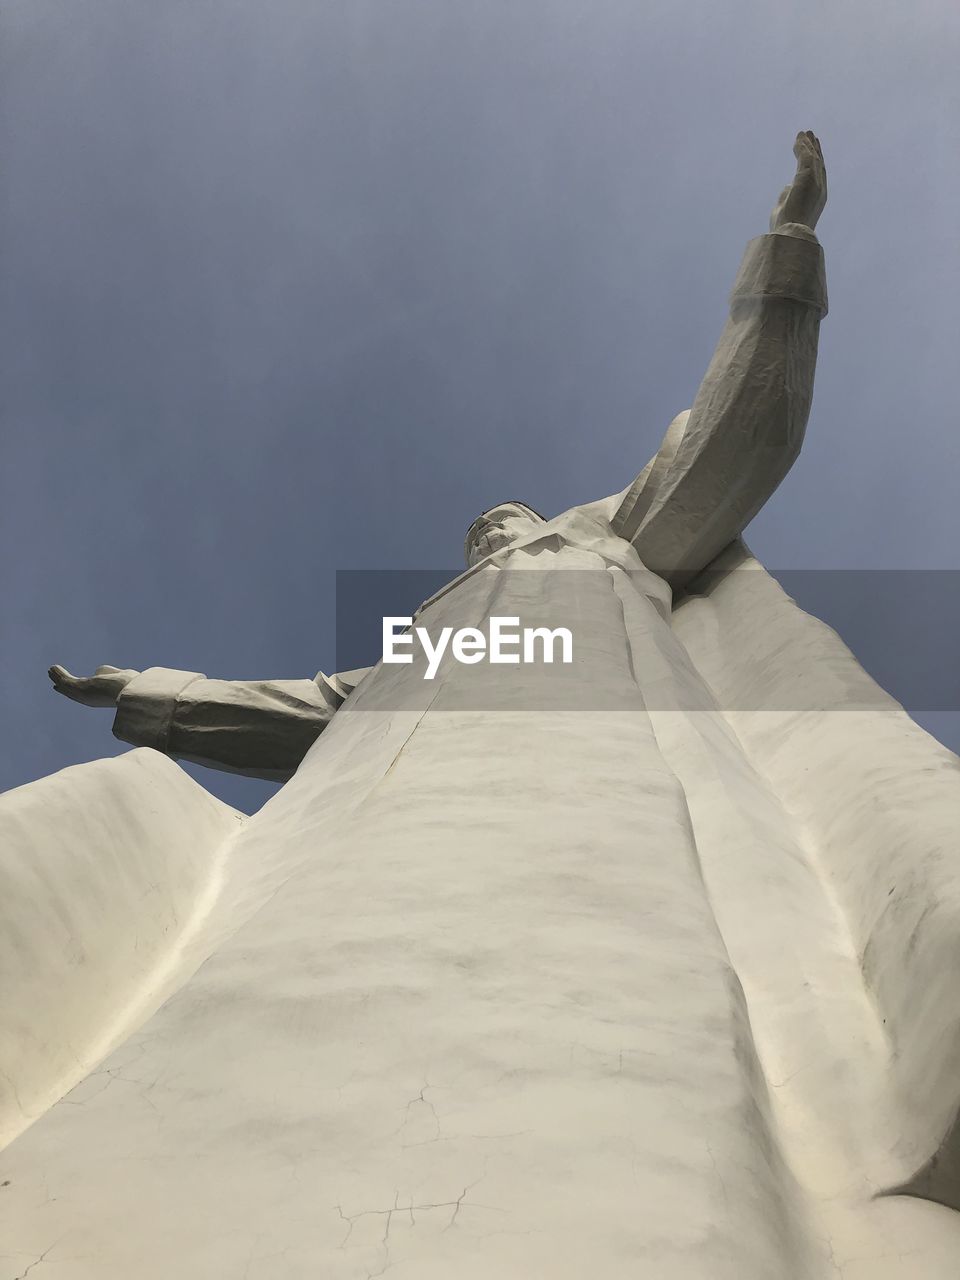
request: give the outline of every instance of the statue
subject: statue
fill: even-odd
[[[432,629],[521,617],[575,634],[576,662],[493,667],[447,654],[430,681],[418,659],[301,680],[225,681],[154,666],[143,673],[104,666],[88,678],[50,668],[55,690],[85,705],[116,707],[114,733],[144,750],[23,788],[9,822],[42,861],[53,813],[84,854],[119,829],[143,866],[134,873],[112,854],[123,895],[99,884],[75,930],[83,940],[101,915],[122,935],[93,977],[77,978],[92,943],[28,998],[32,1010],[59,999],[99,1025],[58,1058],[46,1013],[30,1066],[3,1067],[15,1099],[8,1194],[20,1190],[17,1267],[58,1263],[62,1277],[411,1277],[649,1276],[695,1280],[951,1277],[960,1263],[959,1021],[949,978],[960,941],[957,762],[872,683],[834,634],[799,610],[751,557],[739,536],[798,458],[811,403],[820,322],[828,309],[822,254],[815,230],[827,196],[821,146],[811,132],[797,135],[796,174],[740,265],[726,326],[692,408],[674,419],[656,456],[623,491],[547,519],[516,500],[486,510],[466,533],[467,570],[422,605],[414,620]],[[161,759],[165,755],[287,783],[257,816],[234,815]],[[151,957],[122,1000],[107,991],[120,953]],[[161,930],[151,914],[170,855],[180,877]],[[59,920],[84,910],[85,888],[57,904]]]
[[[691,579],[740,534],[786,475],[800,451],[812,397],[819,325],[827,309],[823,256],[814,231],[826,201],[826,177],[819,143],[811,133],[800,133],[794,148],[798,163],[796,178],[782,193],[770,220],[770,234],[751,242],[733,290],[730,317],[692,409],[674,420],[656,457],[621,495],[577,508],[549,522],[523,503],[506,502],[481,515],[470,528],[466,541],[467,564],[510,565],[512,557],[540,544],[548,529],[573,546],[579,537],[612,542],[614,563],[650,569],[671,584]],[[59,665],[49,671],[56,691],[88,706],[117,706],[115,732],[122,740],[211,766],[271,779],[292,777],[309,747],[366,671],[299,681],[226,682],[206,679],[198,673],[153,668],[144,674],[103,665],[92,677],[76,678]]]

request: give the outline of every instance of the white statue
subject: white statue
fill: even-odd
[[[798,163],[796,178],[783,192],[770,219],[770,233],[750,243],[731,295],[731,314],[693,406],[674,420],[657,455],[622,494],[575,508],[548,522],[524,504],[509,501],[486,512],[470,527],[465,545],[468,564],[506,567],[554,539],[565,548],[584,544],[608,563],[635,570],[650,569],[674,585],[694,577],[743,531],[785,476],[800,452],[812,397],[819,325],[827,309],[823,254],[813,231],[826,202],[826,177],[819,143],[811,133],[800,133],[794,148]],[[299,681],[209,681],[198,673],[153,668],[143,674],[104,665],[90,678],[73,677],[60,665],[49,670],[56,690],[88,706],[117,706],[115,734],[126,742],[149,746],[187,760],[269,779],[290,778],[316,737],[366,671]]]
[[[960,1267],[960,1171],[953,1125],[960,1102],[960,1027],[953,981],[960,943],[959,765],[874,684],[830,630],[801,612],[750,556],[738,537],[797,459],[809,410],[826,283],[815,228],[827,195],[818,140],[797,135],[797,170],[764,235],[750,243],[733,290],[730,317],[692,409],[674,420],[657,455],[623,492],[546,520],[518,501],[487,510],[467,532],[467,571],[421,606],[416,621],[431,629],[510,616],[574,630],[573,666],[464,664],[446,656],[431,683],[420,660],[298,681],[230,682],[158,667],[139,673],[104,666],[88,679],[51,668],[55,688],[83,704],[116,706],[115,733],[150,750],[70,770],[12,793],[0,824],[11,843],[7,917],[20,931],[0,960],[20,977],[1,1047],[9,1094],[4,1196],[15,1206],[11,1277],[42,1261],[59,1278],[167,1277],[498,1278],[708,1280],[948,1278]],[[290,782],[248,820],[215,801],[157,753]]]

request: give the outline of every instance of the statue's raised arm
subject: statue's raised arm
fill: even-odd
[[[793,182],[783,190],[770,219],[770,232],[749,243],[731,295],[730,315],[691,410],[674,420],[659,453],[625,493],[613,518],[613,530],[632,543],[646,566],[679,585],[701,570],[747,526],[784,478],[800,452],[812,398],[820,320],[827,312],[824,263],[815,228],[826,201],[826,174],[819,142],[811,132],[801,132],[793,145],[798,167]]]
[[[58,664],[48,670],[56,691],[86,706],[116,707],[113,735],[134,745],[151,747],[171,756],[224,771],[281,782],[292,777],[304,755],[363,676],[366,669],[300,680],[231,681],[209,679],[200,673],[157,667],[141,672],[102,666],[90,677],[75,677]]]

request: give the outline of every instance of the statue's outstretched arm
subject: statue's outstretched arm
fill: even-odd
[[[140,672],[101,666],[92,677],[73,677],[62,667],[54,666],[49,673],[57,691],[85,705],[117,707],[113,729],[116,737],[135,745],[152,747],[173,757],[248,776],[283,781],[293,775],[306,752],[365,673],[361,670],[328,677],[321,673],[313,680],[229,681],[208,679],[199,673],[156,667]]]
[[[783,191],[771,218],[771,232],[750,242],[731,295],[730,316],[691,410],[673,422],[659,454],[626,492],[613,519],[614,531],[632,542],[645,565],[675,584],[688,580],[743,531],[786,475],[800,451],[812,397],[820,320],[828,309],[822,251],[813,230],[826,202],[826,175],[819,143],[812,133],[800,133],[796,141],[797,172],[793,182]]]

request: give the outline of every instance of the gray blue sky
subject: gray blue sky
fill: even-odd
[[[690,404],[724,319],[727,294],[746,240],[765,230],[770,208],[792,171],[791,139],[803,127],[821,135],[831,193],[819,230],[827,255],[831,311],[823,326],[815,404],[801,461],[747,534],[751,547],[772,569],[960,569],[957,228],[960,211],[960,13],[946,0],[911,3],[655,0],[3,0],[0,107],[2,662],[0,786],[14,786],[68,764],[118,752],[108,712],[83,709],[53,694],[44,672],[55,660],[82,674],[99,664],[180,666],[230,678],[305,676],[333,668],[335,569],[460,565],[463,532],[476,513],[502,498],[521,497],[546,514],[621,489],[652,454],[673,414]],[[270,794],[268,785],[198,771],[212,791],[248,810]],[[959,716],[946,710],[917,717],[957,749]],[[855,651],[876,625],[855,615],[840,628]]]

